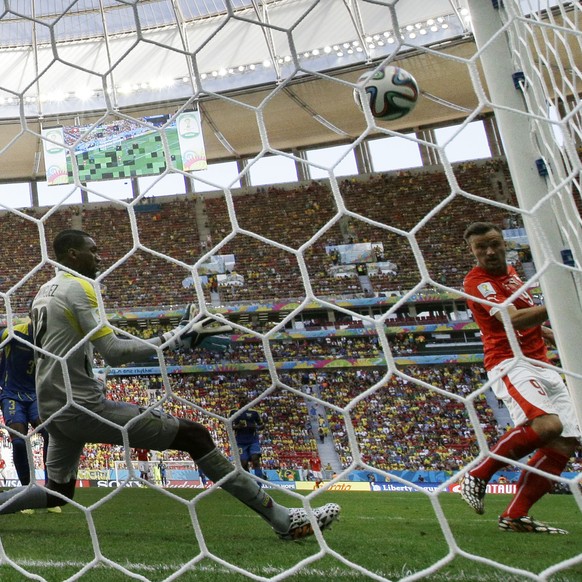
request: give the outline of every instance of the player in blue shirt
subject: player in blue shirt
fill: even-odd
[[[242,412],[238,412],[247,404],[244,400],[240,400],[238,408],[234,409],[229,412],[229,417],[235,417],[232,424],[235,434],[236,442],[242,466],[248,472],[250,464],[256,475],[262,479],[266,479],[260,464],[261,450],[259,435],[264,426],[260,413],[256,410],[252,408],[248,408]]]
[[[19,339],[33,343],[32,328],[32,323],[30,322],[15,325],[13,338],[8,341],[2,351],[0,358],[0,403],[5,425],[9,428],[13,451],[13,462],[20,481],[22,485],[28,485],[31,479],[26,437],[29,425],[36,429],[41,423],[38,410],[35,383],[35,371],[34,350]],[[45,429],[40,431],[44,439],[43,450],[43,459],[45,463],[48,444],[48,435]],[[7,328],[1,336],[2,343],[10,336]]]

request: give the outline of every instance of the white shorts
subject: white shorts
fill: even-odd
[[[553,370],[532,364],[526,361],[520,361],[507,372],[504,371],[516,360],[505,360],[488,372],[488,377],[493,380],[492,389],[497,398],[502,400],[506,406],[515,425],[519,426],[544,414],[557,414],[563,426],[562,437],[573,437],[581,439],[582,435],[574,411],[574,406],[567,387],[559,373]]]

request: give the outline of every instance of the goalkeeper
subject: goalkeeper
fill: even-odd
[[[74,496],[79,460],[86,442],[124,445],[122,427],[126,427],[129,447],[162,451],[169,449],[187,452],[207,476],[215,482],[221,481],[222,488],[260,515],[282,539],[300,539],[314,532],[306,509],[284,507],[269,497],[246,472],[240,472],[219,452],[208,430],[201,424],[169,415],[157,410],[147,410],[132,404],[108,400],[104,394],[103,381],[94,376],[92,369],[94,347],[110,366],[141,360],[165,349],[202,346],[208,344],[217,349],[225,343],[222,334],[232,329],[228,326],[215,327],[210,317],[200,321],[190,320],[192,310],[188,309],[180,326],[158,338],[147,340],[118,338],[110,327],[101,323],[94,280],[99,270],[100,259],[96,244],[89,234],[78,230],[64,230],[56,236],[53,244],[56,260],[66,269],[58,271],[54,278],[41,287],[33,303],[34,340],[37,347],[36,374],[38,405],[41,418],[47,425],[50,438],[47,461],[48,483],[45,489],[37,485],[17,488],[0,494],[0,514],[12,513],[26,509],[47,508],[65,505]],[[312,511],[322,531],[338,518],[340,507],[329,503]]]

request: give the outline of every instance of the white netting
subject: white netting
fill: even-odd
[[[177,483],[189,481],[192,488],[195,482],[201,482],[200,475],[195,463],[191,461],[167,461],[160,455],[154,452],[152,456],[148,455],[148,460],[142,462],[134,461],[129,469],[126,461],[114,461],[113,465],[116,483],[121,483],[132,478],[135,480],[138,477],[142,479],[141,483],[145,486],[144,480],[150,481],[159,486],[164,486],[169,485],[173,481]]]
[[[391,397],[412,385],[436,411],[445,404],[466,409],[464,419],[453,427],[429,427],[441,439],[447,431],[467,430],[482,456],[489,448],[481,407],[488,383],[473,386],[468,394],[449,380],[398,360],[386,326],[403,307],[437,291],[459,297],[459,282],[469,263],[460,238],[467,222],[481,217],[510,226],[526,225],[535,255],[528,282],[541,281],[563,349],[561,369],[575,388],[576,410],[582,410],[581,373],[572,351],[579,318],[579,302],[568,303],[560,293],[578,289],[580,254],[580,2],[474,1],[467,2],[348,1],[214,2],[49,2],[6,1],[0,18],[1,112],[7,128],[0,151],[6,178],[38,177],[44,145],[64,145],[71,152],[94,128],[128,125],[159,136],[166,166],[161,177],[184,176],[195,191],[218,190],[218,195],[185,196],[158,207],[147,189],[122,201],[84,174],[80,158],[71,165],[73,183],[63,189],[61,201],[38,211],[10,210],[1,217],[7,231],[3,245],[23,251],[17,266],[6,260],[2,293],[9,328],[53,268],[49,246],[54,234],[64,227],[88,229],[104,249],[102,313],[139,306],[179,308],[194,296],[202,308],[226,322],[222,302],[294,299],[279,318],[236,327],[260,341],[266,371],[253,389],[256,402],[299,410],[305,417],[312,406],[342,427],[334,436],[347,459],[332,486],[355,469],[373,471],[425,493],[447,546],[441,560],[418,568],[414,553],[403,557],[399,571],[379,572],[343,556],[317,534],[318,555],[264,575],[289,578],[320,556],[335,557],[346,570],[322,572],[328,580],[350,571],[375,580],[427,578],[459,558],[498,569],[498,576],[543,580],[582,563],[578,545],[540,572],[464,549],[463,533],[451,528],[441,500],[476,456],[466,458],[434,492],[395,477],[369,454],[372,441],[401,422]],[[330,389],[306,395],[301,380],[286,371],[273,356],[274,340],[292,318],[304,316],[314,305],[376,332],[374,374],[352,378],[330,367]],[[416,76],[423,95],[415,113],[393,125],[383,125],[355,108],[352,93],[365,62],[370,69],[395,61]],[[236,176],[221,179],[179,170],[164,129],[193,109],[199,109],[209,158],[240,160]],[[366,182],[343,178],[341,163],[356,150],[360,167],[370,171],[367,137],[393,137],[417,144],[423,160],[434,165],[425,171],[368,176]],[[528,159],[507,151],[507,159],[453,165],[448,150],[473,120],[484,120],[493,149],[497,118],[504,143],[515,130],[503,124],[515,114]],[[162,357],[162,387],[152,401],[150,393],[143,404],[178,408],[211,425],[216,440],[232,447],[232,429],[225,424],[228,396],[217,389],[201,399],[171,383]],[[380,243],[397,268],[365,279],[332,275],[326,247],[346,242]],[[301,172],[324,170],[328,181],[254,191],[238,189],[272,153],[294,162]],[[191,512],[199,549],[167,579],[174,579],[205,558],[224,569],[225,580],[237,573],[252,579],[267,579],[214,555],[204,544],[205,530]],[[100,563],[139,579],[148,579],[125,563],[113,563],[102,555],[91,509],[73,504],[86,515],[96,558],[78,569],[75,580]],[[236,255],[236,272],[216,291],[201,278],[209,258]],[[341,297],[363,296],[376,285],[397,296],[397,302],[357,314]],[[538,200],[526,199],[516,170],[548,172]],[[311,162],[301,149],[330,141],[346,146],[331,163]],[[490,73],[499,42],[507,47],[516,81]],[[494,22],[492,37],[473,43],[470,29],[471,15]],[[433,125],[462,118],[462,123],[444,143],[437,144]],[[85,128],[62,144],[44,132],[61,124]],[[578,480],[565,483],[572,488],[572,523],[579,521],[582,504]],[[83,188],[84,197],[104,204],[71,209],[67,205]],[[141,155],[120,150],[111,160],[113,168]],[[504,101],[508,83],[524,103],[518,107]],[[372,411],[379,424],[362,429],[361,418]],[[561,264],[561,250],[571,250],[575,261],[571,267]],[[551,290],[544,279],[557,271],[561,288]],[[167,113],[162,129],[143,116]],[[133,179],[99,169],[101,178]],[[298,504],[299,494],[289,493],[289,501]],[[576,313],[561,313],[560,303]],[[315,491],[306,498],[316,506]]]

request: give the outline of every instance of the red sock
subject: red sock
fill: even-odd
[[[543,443],[537,433],[528,425],[514,428],[506,433],[490,451],[496,454],[501,455],[512,460],[518,460],[526,455],[539,448]],[[469,472],[470,474],[488,482],[497,471],[505,467],[509,463],[488,457],[475,468]]]
[[[505,517],[516,518],[528,515],[528,513],[533,504],[539,500],[543,495],[551,490],[553,483],[551,479],[526,470],[523,470],[518,481],[516,494],[502,516]],[[568,462],[569,458],[554,449],[547,448],[538,450],[528,463],[528,466],[534,467],[547,473],[558,476],[560,475]]]

